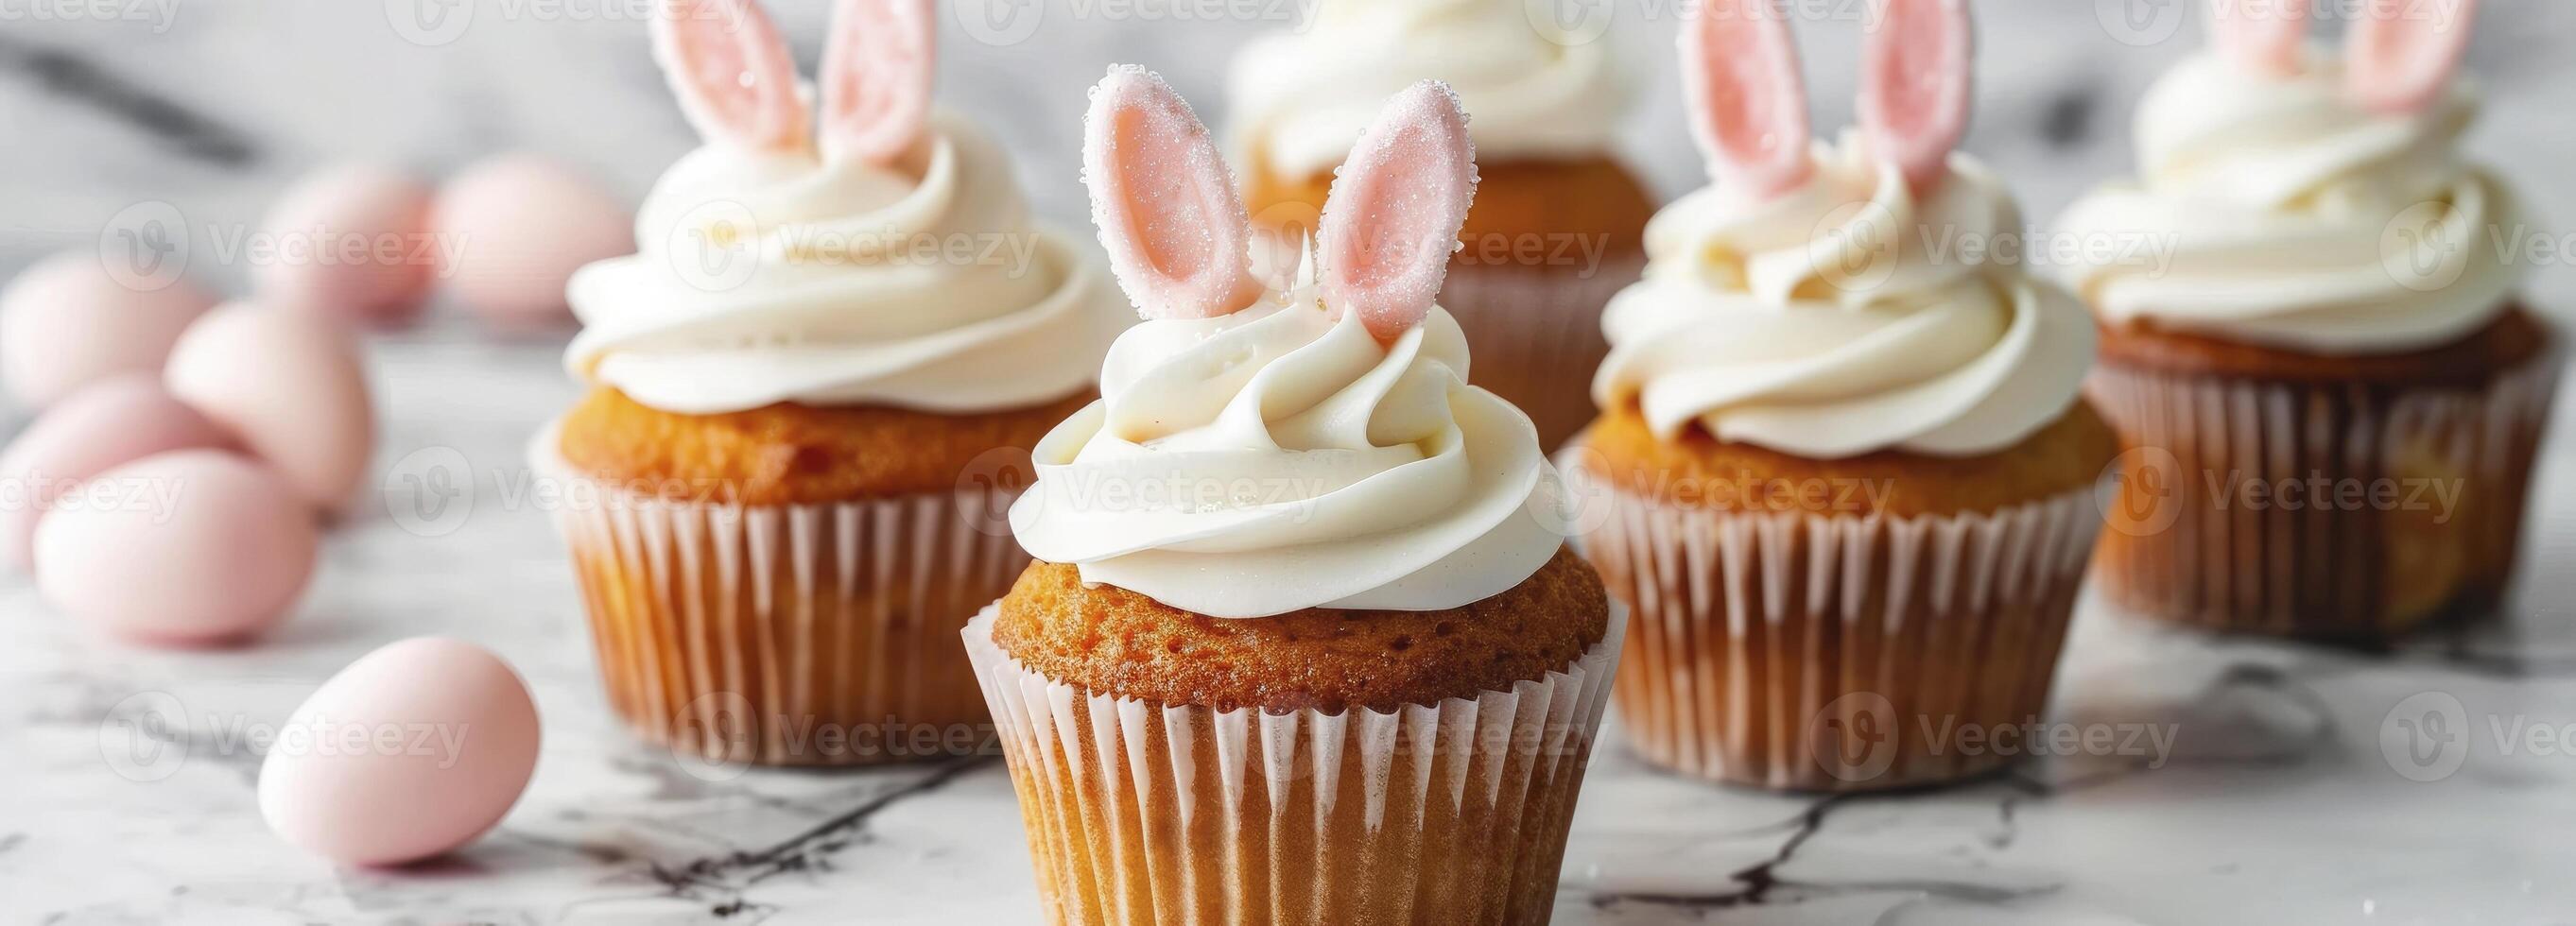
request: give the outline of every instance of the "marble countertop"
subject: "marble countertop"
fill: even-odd
[[[524,441],[576,393],[557,365],[558,342],[488,342],[452,314],[370,346],[384,431],[376,497],[331,537],[319,579],[291,622],[256,647],[211,653],[140,650],[99,637],[53,614],[22,579],[0,580],[0,920],[71,924],[193,922],[1033,922],[1038,911],[1011,787],[996,758],[861,772],[707,771],[635,744],[605,711],[561,546],[525,488]],[[2528,578],[2502,622],[2371,654],[2195,637],[2134,625],[2087,607],[2072,643],[2050,722],[2110,747],[2031,760],[2010,776],[1946,791],[1827,799],[1716,789],[1647,771],[1612,740],[1588,777],[1564,871],[1558,922],[1626,924],[2576,924],[2576,727],[2576,488],[2575,422],[2561,422],[2538,488]],[[0,122],[16,127],[0,154],[0,273],[61,247],[89,247],[118,210],[167,202],[211,234],[242,226],[293,173],[332,156],[392,157],[440,171],[502,147],[529,146],[593,164],[631,195],[688,143],[622,3],[599,2],[234,0],[118,0],[69,20],[33,16],[71,4],[0,2]],[[345,662],[385,641],[426,632],[470,637],[507,655],[533,684],[547,730],[534,785],[495,835],[431,867],[393,872],[341,870],[285,847],[258,820],[252,739]],[[1987,0],[1983,113],[1968,146],[2005,167],[2041,217],[2126,161],[2122,114],[2146,79],[2190,43],[2155,39],[2154,17],[2183,0]],[[1046,25],[1023,42],[953,38],[942,63],[945,101],[995,118],[1044,214],[1078,222],[1070,112],[1104,60],[1156,63],[1213,112],[1223,51],[1263,22],[1139,23],[1082,0],[1033,0]],[[2472,58],[2495,92],[2475,147],[2525,184],[2542,214],[2576,217],[2576,183],[2566,180],[2576,9],[2556,0],[2494,0]],[[1668,90],[1651,89],[1635,120],[1631,155],[1670,193],[1696,175]],[[1808,35],[1820,125],[1848,118],[1849,39],[1821,23]],[[1669,86],[1652,1],[1609,0],[1652,88]],[[822,6],[776,4],[810,62]],[[2534,283],[2544,305],[2576,305],[2576,275],[2552,265]],[[470,14],[454,35],[398,23],[430,5]],[[239,277],[204,249],[190,271],[221,287]]]

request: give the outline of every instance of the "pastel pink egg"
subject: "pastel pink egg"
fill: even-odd
[[[454,248],[454,261],[441,266],[441,279],[465,305],[487,321],[506,330],[531,330],[570,324],[565,286],[575,270],[588,263],[635,252],[632,213],[589,179],[562,164],[535,154],[512,154],[483,161],[455,177],[440,193],[434,220],[440,237]]]
[[[64,612],[136,641],[172,645],[202,645],[237,641],[263,632],[283,620],[305,587],[314,568],[319,535],[312,512],[277,476],[255,462],[220,450],[189,450],[153,456],[100,473],[57,499],[37,528],[34,542],[36,583],[44,598]]]
[[[99,473],[147,457],[178,450],[227,448],[232,442],[227,431],[168,394],[155,375],[135,373],[92,384],[51,407],[0,453],[0,560],[22,571],[32,567],[32,536],[43,512],[57,496]]]
[[[164,378],[170,393],[234,433],[248,450],[272,465],[301,497],[325,511],[338,512],[353,500],[366,472],[375,439],[375,418],[357,342],[345,326],[326,316],[237,302],[218,307],[186,332],[173,351]]]
[[[540,745],[539,717],[525,684],[501,658],[480,646],[449,638],[421,637],[391,643],[349,664],[315,691],[280,729],[263,762],[258,785],[260,810],[271,829],[288,842],[328,859],[359,865],[394,865],[439,855],[468,843],[496,825],[518,799],[532,776]]]
[[[413,322],[423,304],[436,264],[436,241],[428,232],[432,193],[426,184],[397,169],[369,163],[328,167],[299,180],[280,196],[261,222],[263,250],[244,252],[260,299],[284,307],[331,313],[359,325],[391,327]]]
[[[31,266],[0,291],[0,379],[10,396],[27,407],[43,407],[91,382],[121,374],[158,370],[182,331],[215,301],[183,280],[152,291],[130,288],[110,274],[94,251],[80,250],[56,254]]]

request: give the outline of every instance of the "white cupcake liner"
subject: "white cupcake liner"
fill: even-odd
[[[1619,650],[1622,622],[1616,615],[1606,637],[1563,670],[1501,690],[1388,712],[1365,709],[1281,713],[1124,699],[1056,682],[1009,657],[990,638],[997,609],[988,607],[963,632],[995,719],[1021,805],[1048,921],[1059,924],[1229,923],[1545,923],[1549,918],[1568,828]]]
[[[2035,722],[2045,710],[2058,657],[2101,519],[2089,488],[1990,513],[1907,517],[1803,512],[1738,512],[1659,501],[1618,488],[1579,464],[1564,468],[1586,527],[1581,548],[1613,593],[1634,609],[1615,696],[1630,742],[1650,763],[1712,781],[1797,791],[1870,791],[1948,783],[1989,772],[2012,761],[1993,749],[1961,748],[1959,730],[1997,730]]]
[[[2514,568],[2533,464],[2557,386],[2560,364],[2546,355],[2498,376],[2483,389],[2316,386],[2158,373],[2104,364],[2087,383],[2093,401],[2123,437],[2125,477],[2097,563],[2098,581],[2109,603],[2136,615],[2219,630],[2377,642],[2429,620],[2489,611],[2498,603]],[[2393,487],[2390,502],[2307,504],[2318,485],[2367,491],[2381,482]],[[2295,505],[2268,491],[2260,502],[2242,493],[2247,480],[2299,488]],[[2446,479],[2456,486],[2456,508],[2445,516],[2434,488]]]
[[[590,479],[561,459],[550,432],[530,452],[538,473],[562,490],[555,518],[577,568],[605,690],[614,709],[646,740],[711,761],[841,766],[913,760],[973,751],[989,739],[990,724],[969,665],[954,636],[962,616],[1007,591],[1029,559],[1007,532],[994,529],[1013,496],[1003,491],[942,493],[831,504],[752,506],[667,499]]]
[[[1590,397],[1592,378],[1609,350],[1600,322],[1609,299],[1640,277],[1643,257],[1615,258],[1586,276],[1578,268],[1480,264],[1452,264],[1438,300],[1458,319],[1469,341],[1471,382],[1503,397],[1529,415],[1539,430],[1542,449],[1555,449],[1597,416]]]

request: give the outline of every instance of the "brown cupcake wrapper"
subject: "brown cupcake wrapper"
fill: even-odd
[[[1615,697],[1629,741],[1649,763],[1711,781],[1786,790],[1832,792],[1899,789],[1958,781],[2001,768],[2012,758],[1992,749],[1964,747],[1962,730],[1994,731],[2040,719],[2101,518],[2092,490],[2070,492],[1992,513],[1906,517],[1800,512],[1739,512],[1665,502],[1617,488],[1580,465],[1566,465],[1566,479],[1584,510],[1581,550],[1633,612]]]
[[[1364,709],[1283,713],[1122,699],[1051,680],[1005,654],[990,638],[997,608],[985,608],[963,633],[993,713],[1020,802],[1047,920],[1055,924],[1307,923],[1542,924],[1549,919],[1571,816],[1618,655],[1621,624],[1615,616],[1608,637],[1561,671],[1502,690],[1386,712]]]
[[[1590,398],[1592,378],[1609,351],[1600,323],[1609,299],[1641,276],[1643,257],[1612,258],[1586,276],[1578,268],[1511,265],[1452,264],[1439,297],[1440,304],[1459,319],[1469,341],[1471,382],[1496,393],[1529,415],[1537,427],[1543,449],[1554,450],[1598,415]]]
[[[613,708],[644,739],[683,754],[720,762],[777,765],[864,765],[969,753],[990,739],[990,723],[970,667],[954,636],[960,617],[1008,590],[1029,559],[1007,532],[993,529],[1013,499],[1009,492],[960,492],[830,504],[753,506],[668,499],[589,479],[561,459],[549,431],[530,451],[537,472],[564,492],[555,516],[576,568],[606,693]]]
[[[2561,368],[2552,351],[2473,389],[2314,385],[2169,374],[2104,364],[2087,383],[2090,397],[2124,440],[2123,476],[2097,562],[2097,579],[2107,602],[2134,615],[2217,630],[2379,643],[2427,620],[2489,612],[2499,603],[2514,568],[2532,470]]]

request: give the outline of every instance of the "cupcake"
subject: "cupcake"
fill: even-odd
[[[1005,591],[1027,561],[1001,518],[1036,440],[1093,397],[1092,366],[1128,318],[1109,276],[1076,237],[1032,226],[1006,157],[988,135],[928,106],[932,25],[927,3],[888,3],[878,23],[845,3],[826,56],[819,132],[812,132],[787,48],[758,6],[741,1],[667,5],[653,24],[657,51],[687,112],[708,140],[665,173],[638,214],[638,254],[586,266],[570,281],[569,299],[586,327],[568,349],[568,367],[591,391],[533,445],[534,465],[563,488],[559,522],[571,548],[611,705],[649,740],[713,759],[801,764],[865,763],[974,749],[988,716],[955,636],[963,616]]]
[[[1315,228],[1342,157],[1388,96],[1421,79],[1438,79],[1454,85],[1475,117],[1473,132],[1481,161],[1479,193],[1438,301],[1462,319],[1479,364],[1476,381],[1529,413],[1546,447],[1555,448],[1595,414],[1582,388],[1606,351],[1597,320],[1609,295],[1636,279],[1643,257],[1643,228],[1657,203],[1638,176],[1612,155],[1617,129],[1630,98],[1608,42],[1543,29],[1550,21],[1510,2],[1457,3],[1450,0],[1324,0],[1305,29],[1256,39],[1239,54],[1232,71],[1230,145],[1245,168],[1245,190],[1255,226],[1287,242]]]
[[[2087,389],[2122,436],[2131,468],[2096,566],[2104,597],[2127,613],[2219,630],[2379,643],[2430,620],[2492,612],[2513,573],[2532,467],[2558,374],[2556,337],[2519,296],[2524,270],[2512,250],[2531,227],[2520,197],[2458,149],[2476,108],[2475,90],[2453,77],[2469,34],[2471,3],[2424,16],[2395,4],[2364,4],[2342,55],[2304,42],[2301,4],[2220,5],[2213,23],[2219,43],[2167,72],[2142,101],[2137,130],[2141,176],[2087,194],[2058,223],[2063,238],[2124,244],[2098,253],[2132,255],[2078,266],[2070,278],[2099,314],[2103,361]]]
[[[1246,218],[1216,148],[1185,103],[1153,74],[1117,67],[1093,94],[1085,172],[1114,272],[1148,319],[1121,337],[1103,365],[1102,399],[1060,425],[1036,448],[1037,481],[1011,511],[1012,528],[1038,561],[965,631],[1016,785],[1050,922],[1535,923],[1547,921],[1572,811],[1612,671],[1618,633],[1596,574],[1563,548],[1562,489],[1525,415],[1467,380],[1469,349],[1457,322],[1433,303],[1476,181],[1463,110],[1445,87],[1428,81],[1399,93],[1357,142],[1321,220],[1319,246],[1285,290],[1252,282]]]
[[[1968,119],[1971,24],[1960,0],[1894,1],[1868,40],[1859,131],[1834,144],[1811,144],[1795,49],[1783,20],[1744,1],[1711,3],[1683,29],[1685,92],[1716,183],[1667,206],[1650,225],[1645,279],[1615,297],[1604,319],[1612,349],[1593,386],[1604,414],[1562,457],[1582,511],[1582,546],[1611,591],[1634,609],[1615,696],[1632,743],[1653,764],[1708,780],[1790,790],[1857,791],[1939,784],[1990,771],[2010,757],[1969,740],[2039,719],[2100,517],[2092,493],[2116,451],[2112,432],[2078,396],[2095,345],[2089,318],[2070,294],[2003,261],[1968,261],[1966,242],[2000,242],[2023,228],[2018,208],[2000,180],[1971,157],[1951,153]]]

